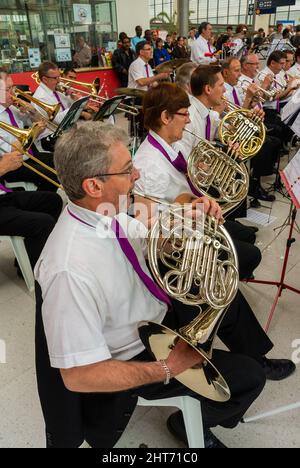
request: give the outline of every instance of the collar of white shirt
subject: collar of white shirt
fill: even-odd
[[[99,227],[99,223],[110,227],[112,220],[110,217],[101,215],[101,214],[79,206],[73,202],[69,201],[68,206],[68,210],[78,219],[72,218],[78,223],[81,221],[83,225],[89,225],[96,230],[98,225]]]
[[[194,96],[190,96],[190,101],[192,106],[193,105],[199,114],[200,114],[201,118],[206,119],[210,112],[210,109],[209,109],[199,100],[195,97]]]
[[[40,85],[39,85],[42,90],[46,93],[52,96],[54,95],[54,91],[53,91],[49,88],[43,83],[41,81]]]
[[[239,83],[243,83],[241,82],[246,81],[250,84],[254,83],[253,82],[253,79],[248,76],[247,76],[243,74],[242,74],[239,80]]]
[[[159,144],[163,147],[172,161],[173,162],[177,159],[178,155],[178,152],[170,145],[157,134],[154,131],[150,130],[150,135],[157,140]]]
[[[0,114],[1,114],[6,111],[7,107],[4,107],[4,106],[0,104]]]

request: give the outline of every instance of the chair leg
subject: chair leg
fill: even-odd
[[[201,408],[201,403],[194,398],[190,397],[182,397],[181,409],[183,414],[184,421],[187,434],[189,448],[205,448],[202,417]]]
[[[34,278],[31,266],[25,246],[23,238],[15,236],[11,236],[10,238],[15,255],[16,258],[24,278],[27,288],[31,294],[34,290]]]

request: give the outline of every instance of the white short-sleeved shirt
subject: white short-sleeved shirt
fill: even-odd
[[[275,75],[269,67],[265,67],[259,74],[258,77],[259,83],[258,81],[259,86],[261,82],[265,79],[267,75],[270,75],[274,77],[278,83],[282,84],[285,87],[286,83],[284,79],[280,73],[276,75]],[[264,107],[268,109],[276,110],[277,108],[277,100],[272,100],[274,101],[267,101],[264,103]],[[278,86],[278,91],[282,91],[283,90],[279,87]]]
[[[206,65],[216,62],[216,58],[214,57],[206,57],[205,54],[210,53],[215,51],[215,50],[211,45],[209,49],[209,45],[208,42],[201,34],[197,39],[191,46],[191,58],[192,62],[199,64]]]
[[[49,238],[35,268],[35,276],[41,286],[43,299],[42,313],[51,364],[54,368],[70,368],[92,364],[110,359],[129,360],[143,351],[144,347],[138,335],[138,325],[140,321],[147,320],[161,323],[167,311],[167,306],[154,297],[140,279],[127,258],[110,228],[112,219],[104,217],[94,212],[69,203]],[[144,272],[150,276],[145,261],[146,239],[147,231],[144,225],[124,214],[119,214],[117,218],[125,231]],[[68,212],[68,207],[74,215],[95,227],[90,227],[75,219]]]
[[[191,189],[185,175],[177,170],[160,151],[153,146],[146,138],[138,150],[135,156],[134,163],[135,167],[140,171],[140,179],[136,181],[135,186],[136,190],[144,194],[164,200],[172,203],[181,193],[190,193]],[[154,132],[150,131],[150,133],[163,147],[172,161],[176,160],[178,156],[178,152]]]
[[[147,66],[149,77],[153,77],[154,75],[151,66],[144,61],[141,57],[139,57],[130,65],[128,73],[128,88],[131,88],[138,89],[146,91],[148,90],[148,86],[140,86],[137,82],[137,80],[143,79],[148,77],[147,74],[146,66]]]
[[[12,133],[7,132],[0,128],[0,136],[4,138],[8,143],[5,142],[0,138],[0,146],[1,154],[10,152],[16,150],[10,146],[16,142],[16,137],[11,134]],[[33,124],[24,113],[23,115],[15,106],[10,106],[9,108],[12,112],[17,124],[20,129],[24,129],[24,125],[29,126]],[[0,104],[0,121],[7,124],[12,125],[9,115],[6,111],[6,107]],[[24,155],[23,160],[27,160],[29,158]]]
[[[298,63],[296,63],[296,64],[292,66],[288,72],[288,73],[290,76],[300,78],[300,64]]]
[[[191,123],[186,126],[187,129],[197,135],[202,139],[206,139],[206,134],[207,118],[209,114],[211,123],[211,135],[210,142],[215,141],[220,121],[219,113],[209,109],[200,101],[196,98],[194,96],[190,96],[191,105],[189,109]],[[193,148],[199,144],[199,139],[195,136],[189,133],[184,131],[182,140],[181,140],[174,145],[177,151],[181,151],[187,161],[193,149]]]
[[[234,87],[227,83],[225,83],[226,92],[225,92],[224,96],[230,103],[235,104],[233,93],[235,89],[239,102],[238,106],[239,104],[242,108],[245,98],[244,94],[239,86]]]
[[[41,83],[34,93],[33,97],[47,104],[51,105],[60,104],[53,92],[43,83]],[[66,110],[60,110],[54,119],[54,123],[58,125],[60,124],[68,112],[70,108],[71,104],[69,97],[60,92],[57,92],[58,95],[65,109]],[[39,139],[44,138],[53,132],[47,129],[39,136]],[[42,114],[47,117],[46,112],[34,103],[34,107]]]

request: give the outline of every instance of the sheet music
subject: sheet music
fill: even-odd
[[[289,125],[289,121],[300,111],[300,88],[299,88],[282,110],[281,116],[282,122],[288,125]],[[300,137],[300,114],[296,117],[295,121],[291,127],[295,134],[296,133],[298,137],[299,135]]]
[[[276,217],[257,211],[253,209],[248,209],[247,212],[247,221],[248,221],[252,223],[266,227],[274,223],[277,219]]]
[[[280,174],[285,185],[296,207],[300,210],[300,149],[292,160],[288,165]]]

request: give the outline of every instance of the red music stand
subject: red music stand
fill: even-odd
[[[299,205],[293,194],[291,192],[291,188],[283,172],[281,176],[285,185],[292,197],[290,214],[286,226],[290,226],[289,236],[287,240],[286,248],[283,266],[280,281],[249,280],[245,280],[246,283],[252,283],[268,285],[277,287],[278,291],[271,309],[265,330],[268,332],[276,308],[280,298],[284,290],[288,290],[300,295],[300,290],[286,284],[285,279],[287,270],[290,251],[292,246],[296,241],[293,235],[294,228],[296,223],[297,209]]]

